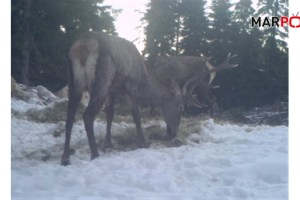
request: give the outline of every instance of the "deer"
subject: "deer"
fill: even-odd
[[[141,125],[140,114],[138,106],[138,102],[145,101],[149,101],[161,107],[166,124],[168,137],[175,137],[179,128],[181,114],[184,108],[184,102],[183,94],[179,86],[176,82],[171,82],[163,83],[157,79],[155,72],[145,64],[144,60],[136,48],[131,42],[119,37],[100,32],[88,32],[79,37],[73,44],[69,51],[70,64],[68,67],[68,101],[64,148],[61,160],[61,165],[65,166],[70,164],[70,146],[71,134],[75,115],[84,91],[88,92],[90,96],[89,102],[83,114],[83,119],[86,132],[91,153],[91,161],[99,156],[93,126],[95,118],[105,102],[106,106],[107,132],[104,143],[107,147],[111,145],[111,128],[113,117],[113,111],[114,99],[120,96],[124,96],[130,108],[133,119],[136,126],[137,136],[137,140],[139,147],[146,147],[146,144]]]
[[[237,56],[229,53],[221,64],[214,66],[210,63],[211,57],[201,56],[161,56],[153,58],[148,62],[152,67],[155,72],[159,77],[162,82],[168,81],[173,78],[179,85],[181,88],[187,80],[190,85],[187,93],[185,90],[186,96],[186,101],[185,101],[187,105],[192,105],[199,108],[207,106],[195,99],[194,95],[192,93],[196,88],[205,102],[208,104],[210,112],[210,116],[213,117],[213,109],[215,106],[215,98],[210,89],[218,88],[220,86],[210,86],[216,76],[216,72],[219,71],[238,67],[238,64],[231,64],[230,61]]]

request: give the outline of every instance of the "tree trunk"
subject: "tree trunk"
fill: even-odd
[[[22,59],[22,63],[21,80],[23,84],[28,85],[29,85],[29,71],[30,53],[30,20],[31,4],[31,0],[24,0],[24,36],[21,52]]]
[[[179,43],[180,29],[180,17],[178,17],[177,21],[178,19],[176,30],[176,45],[175,43],[176,47],[175,45],[176,50],[175,53],[177,57],[179,54]]]
[[[180,10],[177,10],[176,19],[177,17],[176,22],[176,32],[175,34],[176,40],[175,49],[176,47],[175,52],[176,56],[180,55],[179,54],[179,38],[181,34],[180,32],[181,30],[180,31],[181,23],[181,18],[180,20],[181,15]],[[179,7],[178,2],[177,3],[176,7],[178,8]]]

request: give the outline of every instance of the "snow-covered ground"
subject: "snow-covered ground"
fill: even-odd
[[[79,199],[144,199],[213,200],[246,199],[260,200],[264,199],[275,200],[288,199],[288,126],[256,126],[238,125],[211,120],[201,121],[194,119],[183,119],[181,125],[181,129],[177,138],[179,145],[167,145],[176,143],[161,142],[157,140],[153,140],[147,135],[150,147],[146,149],[124,148],[101,153],[99,158],[91,161],[87,140],[82,121],[76,123],[73,129],[71,145],[75,150],[75,155],[71,156],[71,165],[66,167],[60,166],[60,162],[64,140],[64,135],[55,138],[52,134],[57,125],[48,123],[39,123],[12,116],[12,141],[12,199],[58,199]],[[132,139],[135,139],[134,124],[127,122],[113,123],[112,133],[115,137],[113,142],[116,146],[122,135],[132,132]],[[144,130],[161,130],[161,136],[166,133],[163,121],[149,121],[143,124]],[[35,106],[12,98],[12,109],[23,112]],[[105,122],[98,120],[95,124],[98,139],[104,135],[106,126]]]

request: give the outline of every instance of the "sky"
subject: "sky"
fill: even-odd
[[[141,26],[141,19],[143,16],[143,14],[146,10],[146,4],[150,1],[148,0],[128,0],[124,1],[120,0],[105,0],[104,4],[110,5],[115,9],[122,9],[122,12],[119,13],[117,17],[115,22],[115,26],[120,37],[122,37],[128,40],[133,42],[137,47],[140,52],[143,50],[144,46],[143,42],[144,38],[143,29]]]
[[[144,31],[142,25],[141,19],[146,11],[146,6],[150,0],[105,0],[104,3],[106,5],[111,5],[113,9],[118,9],[122,10],[118,15],[116,18],[115,25],[117,32],[119,36],[128,40],[134,43],[141,53],[144,48],[144,42],[145,36],[143,32]],[[212,0],[208,0],[206,7],[210,5],[211,1]],[[236,2],[238,0],[232,0],[232,2]],[[255,3],[258,0],[254,0]]]

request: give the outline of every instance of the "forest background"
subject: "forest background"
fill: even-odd
[[[222,72],[217,75],[214,85],[218,85],[222,87],[213,91],[216,97],[219,107],[224,110],[234,108],[250,109],[256,107],[274,103],[280,101],[288,101],[288,29],[274,27],[266,28],[251,27],[251,17],[266,16],[288,16],[288,0],[262,0],[254,10],[252,0],[240,0],[232,4],[230,0],[213,0],[208,8],[206,0],[149,0],[146,11],[141,20],[141,24],[144,28],[145,39],[142,54],[146,57],[166,55],[170,56],[179,55],[212,56],[212,64],[219,64],[229,52],[239,55],[234,61],[239,63],[239,68]],[[120,11],[106,5],[103,0],[62,0],[58,1],[44,0],[26,0],[22,1],[11,0],[11,74],[17,81],[26,85],[42,85],[55,92],[67,84],[68,49],[77,37],[84,32],[93,30],[106,32],[117,35],[114,20]]]

